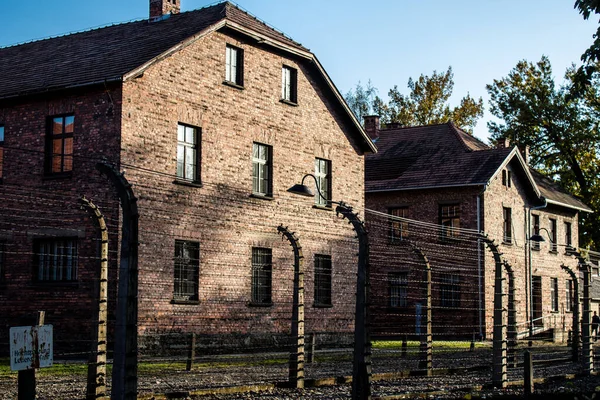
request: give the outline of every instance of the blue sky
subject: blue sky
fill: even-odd
[[[408,91],[406,84],[409,77],[417,78],[421,73],[430,75],[433,70],[444,71],[451,65],[454,72],[454,95],[451,100],[454,106],[468,92],[475,97],[483,96],[486,108],[488,98],[485,85],[504,76],[522,59],[537,61],[545,54],[550,58],[556,78],[561,82],[565,69],[573,62],[578,63],[581,54],[590,45],[599,20],[585,21],[573,8],[574,0],[372,0],[368,2],[356,0],[237,0],[239,6],[311,49],[317,56],[341,92],[345,93],[359,82],[366,83],[369,79],[383,97],[396,84],[404,94]],[[0,27],[0,46],[8,45],[131,20],[148,18],[148,0],[60,0],[22,0],[3,6],[4,17]],[[211,0],[181,0],[183,12],[215,3]],[[492,116],[488,112],[475,128],[475,135],[484,140],[488,137],[486,123]]]

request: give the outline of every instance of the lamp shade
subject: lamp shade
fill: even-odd
[[[306,185],[300,184],[295,184],[295,185],[288,189],[287,191],[291,193],[301,195],[306,197],[310,197],[314,196],[314,194]]]
[[[531,241],[536,242],[545,242],[545,239],[539,234],[535,234],[530,237],[530,239]]]

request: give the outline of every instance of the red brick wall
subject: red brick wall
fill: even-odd
[[[120,102],[121,92],[115,87],[94,89],[8,101],[0,103],[0,123],[5,125],[4,175],[0,188],[0,239],[6,242],[6,270],[0,288],[0,352],[8,351],[6,337],[10,326],[29,325],[35,322],[35,313],[40,310],[46,311],[46,323],[54,325],[55,350],[59,353],[69,346],[76,344],[87,349],[92,321],[97,304],[94,300],[98,285],[98,243],[100,234],[86,212],[80,210],[77,200],[84,195],[100,207],[112,230],[119,225],[118,203],[110,183],[95,170],[95,163],[103,156],[114,163],[119,161]],[[55,236],[78,236],[78,256],[77,281],[70,283],[35,283],[33,241],[37,238],[46,238]],[[44,156],[47,116],[71,113],[75,115],[73,172],[71,176],[60,178],[44,176]],[[113,231],[111,235],[111,292],[114,292],[116,262],[117,234]]]
[[[146,70],[143,76],[124,83],[122,162],[161,173],[148,173],[131,167],[126,174],[140,200],[140,329],[141,333],[191,331],[199,333],[242,334],[258,333],[279,334],[289,332],[292,304],[293,253],[289,244],[278,235],[276,228],[281,223],[297,234],[305,256],[306,331],[351,333],[353,326],[357,242],[350,226],[331,211],[312,208],[314,200],[293,195],[285,191],[308,173],[314,173],[315,156],[331,160],[333,172],[332,199],[343,200],[361,210],[363,203],[363,161],[348,135],[349,127],[310,66],[242,40],[217,32],[209,35]],[[200,242],[200,304],[173,304],[173,255],[175,239],[193,240]],[[202,188],[174,184],[178,122],[202,128]],[[251,250],[253,246],[273,248],[273,305],[269,307],[249,307],[251,275]],[[273,200],[252,198],[252,145],[254,141],[273,146]],[[333,269],[333,308],[313,308],[313,254],[331,254]],[[226,43],[244,49],[244,89],[224,85]],[[280,103],[282,63],[298,69],[298,106]]]

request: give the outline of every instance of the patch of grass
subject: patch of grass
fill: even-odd
[[[470,350],[471,341],[434,341],[432,345],[434,349],[455,350]],[[371,344],[373,348],[379,349],[402,350],[402,341],[375,341]],[[407,341],[407,346],[409,349],[420,348],[420,341]],[[475,348],[489,348],[491,344],[484,342],[475,342]]]

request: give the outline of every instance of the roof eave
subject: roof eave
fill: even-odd
[[[548,199],[546,199],[547,203],[550,204],[562,207],[573,209],[584,212],[589,213],[593,213],[593,210],[586,208],[580,207],[557,201]]]
[[[47,93],[51,93],[65,90],[81,88],[82,87],[101,85],[111,84],[117,82],[122,82],[123,78],[120,76],[115,76],[117,77],[107,78],[100,80],[85,82],[72,85],[58,86],[47,87],[30,91],[13,94],[6,96],[1,96],[0,100],[7,100],[14,99],[22,97],[38,95]]]
[[[389,189],[365,190],[365,193],[373,193],[390,192],[403,191],[416,190],[435,189],[452,188],[469,187],[486,186],[489,182],[483,182],[479,183],[462,184],[450,185],[435,185],[415,187],[409,187]]]

